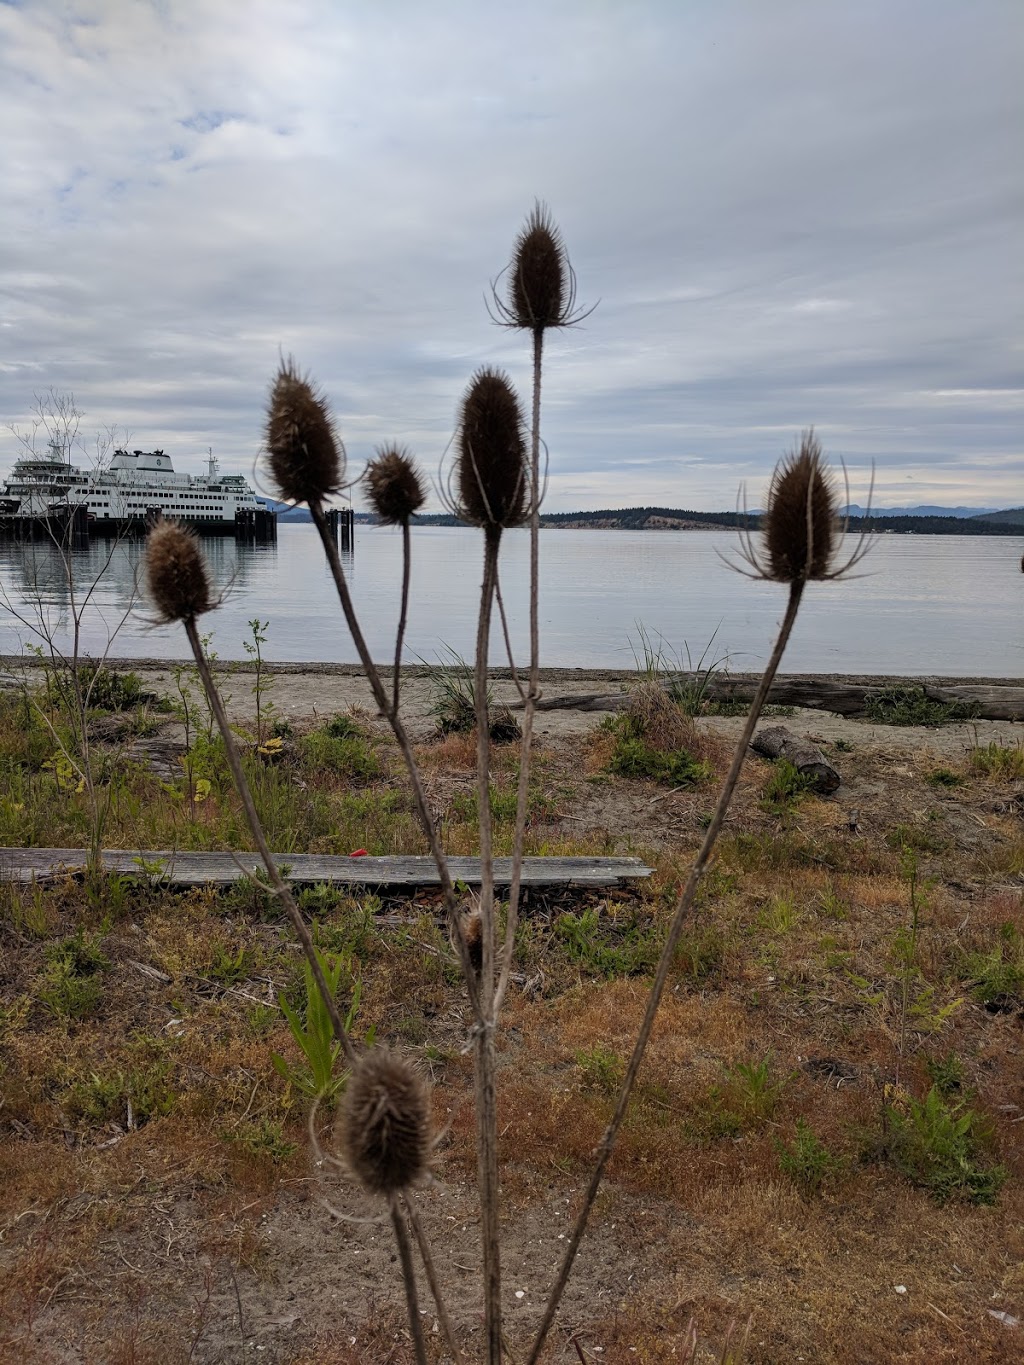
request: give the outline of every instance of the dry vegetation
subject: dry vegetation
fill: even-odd
[[[752,759],[681,947],[631,1108],[545,1360],[682,1360],[692,1316],[713,1360],[731,1323],[751,1318],[748,1361],[1008,1361],[1019,1357],[1024,1309],[1024,1085],[1024,836],[1019,745],[1007,735],[941,756],[890,731],[885,747],[863,740],[855,722],[826,750],[845,778],[834,799],[784,790],[769,765]],[[2,887],[0,1355],[7,1361],[410,1361],[401,1285],[387,1223],[336,1221],[326,1203],[353,1218],[380,1217],[348,1177],[312,1160],[297,1048],[277,1002],[307,1006],[301,956],[273,898],[244,882],[229,894],[174,893],[140,876]],[[519,929],[515,982],[500,1040],[499,1122],[507,1333],[513,1352],[535,1322],[633,1041],[676,890],[704,830],[724,761],[718,723],[671,713],[647,694],[637,699],[626,735],[663,754],[687,750],[704,767],[683,785],[613,771],[624,727],[544,740],[532,771],[527,852],[642,853],[657,870],[639,889],[529,895]],[[481,1337],[475,1190],[475,1138],[465,996],[438,897],[346,896],[315,886],[300,901],[319,947],[342,960],[342,999],[361,981],[355,1037],[375,1036],[418,1060],[437,1082],[435,1184],[418,1197],[446,1283],[466,1287],[450,1304],[458,1335],[470,1343]],[[424,852],[392,740],[369,715],[282,726],[270,713],[245,758],[272,846],[280,851]],[[196,715],[187,753],[181,723],[143,703],[93,717],[108,847],[246,847],[244,823],[218,745]],[[40,710],[15,693],[0,697],[3,844],[88,845],[92,807],[60,767]],[[475,850],[474,741],[452,735],[417,749],[449,852]],[[518,751],[494,748],[496,852],[510,847]],[[317,1129],[328,1147],[333,1117],[321,1105]],[[157,752],[171,767],[158,777],[143,760]]]

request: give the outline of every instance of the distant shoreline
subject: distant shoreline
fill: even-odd
[[[554,514],[541,518],[541,530],[610,530],[662,532],[759,530],[760,515],[674,513],[657,509],[626,509],[620,515],[610,511],[590,513]],[[887,534],[924,535],[1024,537],[1024,515],[1020,522],[974,518],[907,515],[865,518],[851,517],[842,524],[849,535],[878,535]],[[414,518],[413,527],[464,528],[467,524],[448,514],[428,514]],[[289,512],[278,516],[279,525],[310,525],[309,514]],[[375,527],[380,524],[372,514],[356,512],[354,520],[359,528]]]

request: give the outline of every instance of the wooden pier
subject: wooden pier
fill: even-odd
[[[352,507],[328,509],[327,520],[333,534],[341,549],[348,551],[354,549],[354,511]]]

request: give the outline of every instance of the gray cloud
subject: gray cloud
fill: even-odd
[[[651,502],[728,507],[742,478],[757,483],[800,428],[815,422],[829,450],[858,468],[877,461],[879,501],[1021,502],[1023,392],[1020,380],[1024,197],[1017,168],[1022,105],[1014,68],[1024,20],[1015,2],[838,4],[474,4],[188,3],[149,5],[0,3],[0,174],[0,418],[25,422],[35,390],[72,389],[90,427],[116,421],[189,466],[211,444],[229,467],[252,468],[267,384],[281,350],[308,366],[331,395],[356,469],[381,438],[407,440],[433,470],[451,431],[459,393],[477,363],[499,360],[526,386],[522,339],[491,327],[482,300],[534,195],[550,201],[573,253],[583,301],[601,300],[585,327],[552,339],[546,393],[552,508]]]

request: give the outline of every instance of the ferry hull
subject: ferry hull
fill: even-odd
[[[48,514],[27,516],[0,512],[0,538],[27,541],[50,541],[58,543],[86,543],[92,539],[143,538],[161,514],[158,508],[145,517],[119,518],[98,518],[88,514],[83,504],[70,508],[53,509]],[[186,515],[174,518],[201,536],[229,537],[261,543],[276,542],[277,518],[272,510],[238,510],[234,519],[190,518]]]

